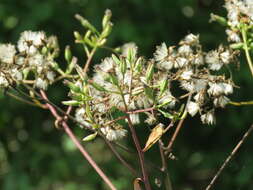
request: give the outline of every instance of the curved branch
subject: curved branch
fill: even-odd
[[[84,148],[77,139],[73,133],[64,119],[59,115],[54,107],[48,103],[46,103],[46,105],[52,114],[56,119],[56,120],[61,121],[61,125],[62,125],[65,132],[71,139],[76,146],[82,154],[84,157],[100,176],[104,181],[110,188],[112,190],[117,190],[116,188],[105,174],[96,163]],[[44,91],[40,90],[41,95],[46,101],[47,99],[47,97]]]

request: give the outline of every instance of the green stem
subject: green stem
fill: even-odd
[[[97,49],[97,46],[95,46],[92,50],[88,57],[88,58],[85,65],[84,70],[83,68],[84,73],[88,73],[87,72],[91,63],[91,61]]]
[[[7,95],[19,101],[33,106],[38,107],[43,107],[39,105],[24,99],[9,92],[6,92]]]
[[[244,49],[247,61],[248,64],[252,75],[253,77],[253,66],[249,51],[249,48],[247,42],[247,33],[246,35],[247,30],[244,26],[242,29],[242,34],[244,46]]]
[[[230,104],[236,106],[240,106],[249,105],[253,105],[253,101],[249,101],[237,102],[231,101],[227,104]]]

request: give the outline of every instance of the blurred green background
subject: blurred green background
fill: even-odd
[[[139,47],[139,53],[149,58],[155,50],[155,46],[164,41],[169,45],[174,45],[189,32],[200,34],[200,40],[206,50],[216,47],[221,43],[226,43],[226,36],[222,27],[215,23],[209,23],[210,13],[226,15],[222,6],[224,2],[212,0],[123,0],[8,0],[0,0],[0,41],[4,43],[9,42],[16,43],[20,33],[25,30],[44,30],[48,34],[58,36],[62,51],[67,44],[72,46],[73,51],[80,61],[85,60],[80,46],[74,45],[73,30],[83,31],[79,24],[74,18],[74,14],[78,13],[87,18],[98,27],[106,8],[112,9],[114,26],[113,31],[108,43],[114,47],[130,41],[136,42]],[[9,190],[102,190],[107,188],[100,178],[82,157],[64,133],[55,129],[53,125],[53,118],[47,111],[25,105],[1,94],[0,99],[0,189]],[[174,153],[178,160],[169,160],[168,165],[174,190],[195,190],[204,189],[218,168],[252,122],[252,107],[236,107],[228,106],[226,110],[217,110],[217,124],[213,126],[204,126],[199,122],[199,118],[187,119],[174,147]],[[213,189],[228,189],[253,190],[253,157],[252,152],[253,134],[243,146],[239,153],[222,174]],[[133,189],[132,185],[133,177],[111,154],[109,148],[98,138],[95,142],[86,144],[85,146],[119,189]],[[232,99],[239,101],[253,100],[252,79],[244,59],[242,59],[240,71],[233,67],[235,82],[242,88],[236,89]],[[64,97],[67,91],[65,87],[59,85],[49,91],[51,100],[59,103]],[[147,153],[147,158],[159,167],[161,163],[158,154],[157,145]],[[137,166],[138,162],[135,154],[130,154],[119,150],[132,165]],[[143,130],[144,126],[137,129],[143,145],[147,136],[147,130]],[[73,125],[76,134],[80,140],[87,133]],[[158,171],[151,170],[152,183],[162,175]],[[130,139],[122,142],[133,149]],[[104,54],[98,54],[95,60],[98,62]],[[63,50],[59,62],[63,60]],[[158,189],[154,184],[154,189]]]

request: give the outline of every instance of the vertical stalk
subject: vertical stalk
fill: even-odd
[[[253,78],[253,66],[249,51],[249,48],[247,42],[247,33],[246,33],[247,31],[244,26],[242,29],[242,34],[244,46],[245,55],[246,55],[247,62],[249,66],[252,76]]]
[[[135,130],[133,126],[130,118],[128,114],[127,118],[129,126],[132,136],[132,137],[134,141],[134,143],[136,147],[140,163],[143,177],[143,180],[146,190],[151,190],[151,188],[150,183],[148,178],[148,174],[145,167],[144,153],[143,153],[137,136]]]

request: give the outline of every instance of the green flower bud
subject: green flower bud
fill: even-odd
[[[102,21],[102,27],[105,28],[109,22],[111,18],[112,14],[111,10],[107,9],[105,12],[105,14]]]
[[[70,46],[66,46],[65,51],[65,59],[69,64],[71,62],[72,58],[72,54],[70,48]]]
[[[99,33],[94,26],[90,24],[88,20],[83,18],[81,15],[77,14],[76,13],[75,18],[80,21],[81,25],[88,29],[97,34],[99,34]]]
[[[219,23],[223,26],[227,26],[228,24],[226,18],[222,17],[218,15],[216,15],[212,13],[211,12],[211,16],[210,14],[211,18],[210,21],[213,22],[211,21],[215,21]]]
[[[74,36],[76,39],[77,40],[82,40],[82,37],[80,33],[76,31],[74,31]]]
[[[113,24],[110,22],[109,22],[103,30],[101,36],[101,38],[106,38],[111,32]]]

